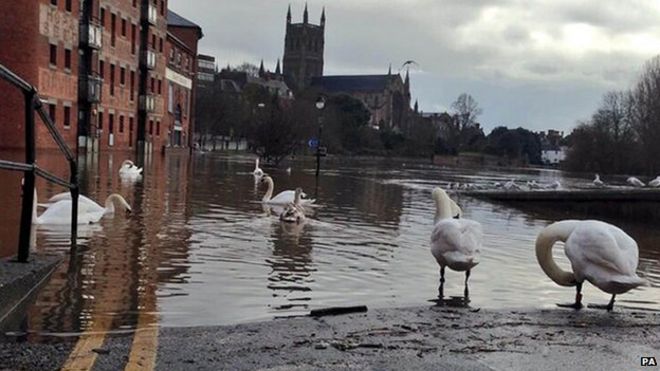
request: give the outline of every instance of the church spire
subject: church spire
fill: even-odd
[[[303,16],[303,23],[306,24],[308,23],[308,12],[307,3],[306,1]]]
[[[419,112],[419,108],[418,101],[417,98],[414,105],[414,112],[417,113]]]
[[[281,73],[280,63],[280,59],[278,57],[277,62],[275,73],[276,75],[280,75]]]
[[[390,62],[388,71],[388,75],[389,77],[392,73],[392,65]]]
[[[287,24],[290,24],[292,20],[291,11],[291,6],[289,3],[287,14]]]
[[[259,74],[259,77],[264,77],[265,73],[265,71],[263,59],[262,58],[261,62],[258,74]]]
[[[324,28],[326,19],[325,14],[325,7],[323,7],[321,16],[320,25],[322,28],[323,26]]]
[[[406,91],[409,92],[410,86],[410,81],[409,72],[409,68],[408,70],[407,68],[406,73],[404,84]]]

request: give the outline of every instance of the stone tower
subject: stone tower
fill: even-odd
[[[323,76],[323,66],[325,15],[325,10],[323,9],[319,25],[310,24],[308,21],[308,14],[307,5],[305,5],[302,23],[292,23],[291,10],[290,5],[287,13],[285,43],[283,62],[283,72],[288,84],[297,90],[301,90],[309,86],[312,77]]]

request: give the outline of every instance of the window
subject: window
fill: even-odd
[[[135,24],[131,24],[131,53],[134,54],[136,53],[136,26]]]
[[[159,52],[161,52],[162,54],[163,50],[163,38],[160,38],[159,41]]]
[[[161,0],[160,7],[160,11],[161,15],[164,15],[165,13],[165,0]]]
[[[121,67],[120,72],[120,85],[125,85],[125,74],[126,70],[125,67]]]
[[[99,73],[101,78],[105,78],[104,67],[104,61],[100,60],[102,61],[99,61]]]
[[[49,113],[49,117],[52,122],[55,123],[56,119],[56,104],[51,103],[48,105]]]
[[[72,1],[70,0],[66,0],[65,3],[65,10],[69,12],[73,11],[72,10]]]
[[[72,64],[71,57],[72,57],[70,49],[65,49],[65,66],[64,64],[65,69],[67,69],[71,70],[71,62]]]
[[[137,5],[137,0],[133,0],[132,3],[133,7],[136,7]]]
[[[134,101],[135,80],[135,71],[131,71],[130,74],[130,100],[133,101]]]
[[[133,117],[129,117],[129,147],[132,147],[133,137],[133,123],[134,119]]]
[[[150,120],[149,123],[149,134],[152,135],[153,135],[154,124],[153,120]]]
[[[104,113],[100,112],[98,114],[98,130],[101,131],[103,130],[103,114]]]
[[[121,115],[119,117],[119,132],[122,133],[124,132],[124,117],[125,116]]]
[[[160,78],[158,81],[158,94],[161,95],[162,93],[162,81]]]
[[[127,33],[127,23],[126,19],[122,19],[121,24],[121,33],[123,37],[126,37]]]
[[[67,106],[65,106],[64,109],[64,116],[63,123],[64,127],[70,127],[71,121],[70,123],[71,117],[70,118],[71,112],[71,107]]]
[[[114,96],[114,92],[115,76],[115,66],[116,65],[112,64],[110,66],[110,93],[113,97]]]
[[[152,34],[152,41],[151,39],[152,49],[155,50],[156,50],[156,38],[155,34]]]
[[[115,47],[116,37],[116,14],[112,13],[111,16],[111,46]]]
[[[172,113],[173,111],[173,106],[174,96],[173,85],[172,83],[168,83],[168,112]]]
[[[53,5],[57,6],[57,0],[50,0],[51,5]]]
[[[57,46],[53,44],[50,44],[50,64],[53,66],[57,66]]]
[[[109,134],[113,134],[114,128],[114,114],[109,114],[109,123],[108,130]]]
[[[156,124],[156,135],[159,136],[160,136],[160,121],[157,121]]]
[[[100,8],[100,22],[102,27],[105,27],[105,10],[104,8]]]
[[[155,93],[155,80],[152,76],[151,78],[150,89],[152,93]]]

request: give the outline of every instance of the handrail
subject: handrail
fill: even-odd
[[[71,191],[72,202],[71,225],[71,251],[75,252],[77,240],[77,223],[79,191],[77,163],[73,153],[57,130],[51,118],[45,111],[36,88],[17,75],[0,63],[0,77],[21,91],[24,95],[25,113],[25,163],[0,160],[0,168],[3,169],[24,172],[23,185],[23,193],[17,262],[28,262],[31,240],[31,232],[35,199],[34,194],[36,175],[48,181],[67,188]],[[64,155],[69,163],[70,177],[68,182],[47,171],[40,168],[36,163],[35,122],[35,111],[36,111],[60,150]]]

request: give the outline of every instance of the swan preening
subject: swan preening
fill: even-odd
[[[37,216],[36,208],[37,204],[36,188],[35,190],[33,216],[33,224],[45,224],[58,225],[71,224],[72,202],[70,193],[62,193],[51,197],[49,204],[43,204],[47,209],[39,216]],[[113,214],[115,211],[114,201],[118,202],[121,207],[130,212],[132,210],[130,206],[122,196],[118,194],[112,194],[105,200],[105,207],[84,196],[80,195],[78,203],[78,224],[82,224],[97,223],[105,214]]]
[[[561,286],[576,286],[576,294],[575,303],[561,306],[578,309],[582,308],[582,296],[581,291],[583,282],[587,280],[603,291],[612,295],[610,302],[604,309],[612,310],[616,294],[622,294],[647,282],[636,274],[638,262],[638,248],[635,240],[617,227],[604,222],[592,220],[581,221],[575,220],[566,220],[551,224],[538,235],[536,242],[536,256],[541,267],[548,277]],[[552,247],[557,242],[565,242],[564,250],[571,264],[573,272],[563,271],[554,261],[552,255]]]
[[[295,199],[295,191],[291,190],[283,191],[279,193],[274,197],[272,196],[274,189],[274,183],[272,179],[269,175],[265,174],[261,178],[261,182],[267,184],[268,188],[265,194],[262,199],[262,203],[285,205],[289,204],[294,203]],[[316,201],[313,199],[305,199],[306,195],[307,194],[301,193],[301,197],[300,204],[304,206],[312,204]]]
[[[299,224],[305,220],[304,209],[301,204],[301,196],[303,193],[302,188],[296,188],[294,195],[294,202],[290,203],[284,210],[280,215],[280,220],[284,222],[291,223],[295,223]]]
[[[657,188],[660,187],[660,176],[657,176],[655,179],[651,180],[648,184],[649,187]]]
[[[471,269],[478,264],[477,260],[481,247],[483,236],[481,224],[475,221],[464,219],[454,219],[457,206],[449,197],[445,191],[438,187],[433,190],[432,196],[436,206],[435,223],[431,236],[431,252],[440,267],[440,285],[439,290],[440,298],[444,297],[443,292],[445,267],[458,271],[465,271],[465,285],[464,296],[468,298],[468,281]]]
[[[120,178],[125,179],[137,179],[142,176],[143,168],[138,167],[130,160],[125,160],[120,167],[119,172]]]

